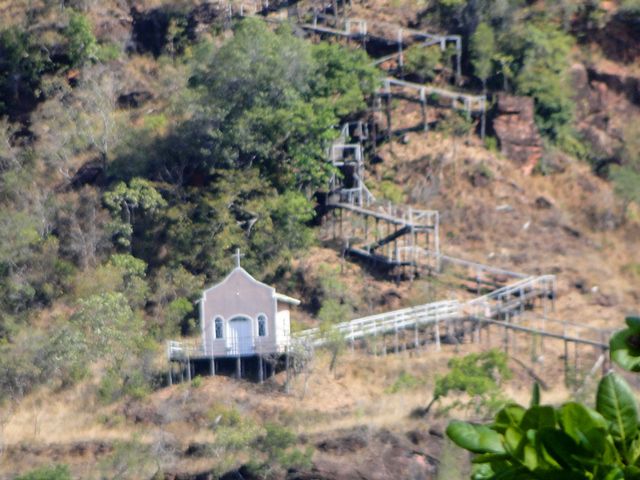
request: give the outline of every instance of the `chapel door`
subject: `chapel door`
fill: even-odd
[[[229,333],[227,343],[227,349],[231,355],[248,355],[253,354],[253,338],[250,319],[246,317],[234,317],[229,322]]]

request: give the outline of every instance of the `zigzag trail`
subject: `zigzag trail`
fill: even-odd
[[[327,149],[327,161],[343,174],[331,178],[325,207],[334,218],[334,236],[340,237],[345,254],[387,269],[410,269],[413,275],[424,271],[439,276],[444,270],[461,269],[466,272],[464,279],[475,284],[479,296],[469,301],[446,300],[359,318],[337,324],[332,328],[354,348],[358,345],[378,352],[381,338],[383,354],[387,351],[385,336],[391,334],[396,338],[391,351],[399,351],[399,336],[403,336],[403,347],[422,348],[431,342],[439,350],[445,334],[446,341],[461,344],[468,340],[479,342],[483,330],[488,340],[490,326],[498,326],[503,332],[503,343],[505,350],[517,348],[509,340],[509,332],[527,334],[543,353],[546,340],[558,340],[564,343],[565,379],[569,368],[569,343],[573,343],[576,369],[578,365],[578,347],[589,347],[596,353],[591,375],[600,367],[606,368],[607,331],[549,317],[549,310],[553,311],[556,294],[556,279],[554,275],[532,276],[445,255],[440,251],[439,212],[377,201],[365,184],[365,164],[363,142],[370,138],[367,123],[357,122],[343,125],[338,139]],[[331,35],[343,39],[361,41],[364,47],[370,37],[385,38],[390,31],[396,33],[396,39],[387,43],[397,44],[397,52],[374,60],[373,64],[380,66],[394,61],[401,72],[404,59],[403,49],[410,41],[421,46],[439,45],[443,52],[449,42],[456,46],[456,81],[460,76],[461,38],[453,35],[438,35],[401,26],[322,14],[330,5],[323,4],[320,9],[314,7],[312,23],[303,22],[295,4],[295,15],[289,14],[303,30],[319,35]],[[469,118],[474,114],[481,114],[481,133],[484,134],[485,97],[406,81],[388,75],[376,95],[377,106],[386,100],[387,138],[391,137],[390,98],[395,95],[421,105],[424,131],[428,130],[426,112],[428,96],[436,96],[450,101],[448,107],[464,111]],[[292,334],[290,352],[321,346],[333,340],[317,327]],[[251,3],[227,4],[227,17],[263,14],[274,8],[263,0]],[[481,288],[491,288],[485,295],[479,295]],[[407,97],[406,91],[417,93],[417,97]],[[339,216],[340,233],[335,232]],[[374,132],[373,145],[379,139]],[[344,217],[352,217],[345,226]]]
[[[359,341],[366,345],[366,338],[393,334],[396,340],[393,349],[397,352],[399,331],[404,333],[406,346],[406,333],[413,332],[413,338],[408,342],[416,349],[431,341],[440,349],[442,330],[457,342],[466,337],[479,342],[480,329],[495,325],[503,327],[508,340],[507,329],[534,336],[543,342],[545,338],[564,341],[565,367],[569,357],[568,342],[574,342],[577,363],[577,345],[589,346],[600,352],[594,367],[606,363],[606,331],[578,324],[549,318],[549,306],[553,311],[556,294],[556,279],[554,275],[532,276],[445,255],[440,252],[439,229],[439,212],[431,210],[418,210],[406,205],[394,205],[377,201],[365,184],[365,166],[363,140],[370,139],[366,123],[344,124],[338,139],[328,149],[327,160],[350,177],[350,185],[336,175],[331,179],[326,207],[340,215],[340,234],[346,254],[388,268],[406,267],[438,274],[446,266],[468,269],[474,274],[476,285],[496,285],[495,281],[482,279],[483,274],[507,279],[507,284],[464,303],[456,300],[441,301],[346,321],[333,327],[353,346]],[[456,80],[460,75],[461,40],[459,36],[437,35],[400,26],[349,18],[343,19],[342,29],[325,25],[331,19],[314,10],[312,23],[301,25],[308,31],[366,42],[372,26],[397,32],[398,52],[375,60],[374,65],[396,60],[401,70],[403,62],[403,34],[420,40],[422,46],[439,45],[443,51],[449,41],[456,45]],[[481,134],[484,135],[486,97],[409,82],[392,77],[386,77],[377,96],[391,99],[394,87],[417,93],[422,107],[424,130],[428,130],[426,115],[426,96],[435,95],[450,100],[450,108],[464,110],[469,118],[472,113],[481,113]],[[294,334],[294,342],[319,346],[329,341],[317,327]],[[357,228],[351,221],[351,235],[342,228],[344,214],[356,217]],[[387,226],[386,235],[380,235],[380,224]],[[534,314],[537,306],[544,310],[538,315]],[[377,351],[377,342],[369,342]],[[364,237],[364,245],[356,244]],[[390,131],[390,115],[388,111],[387,116]],[[369,242],[370,233],[375,237]]]

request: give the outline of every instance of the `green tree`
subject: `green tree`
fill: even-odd
[[[479,24],[471,38],[470,47],[471,60],[476,76],[482,81],[483,87],[483,91],[486,92],[486,87],[487,79],[493,74],[493,63],[496,52],[495,40],[493,30],[491,26],[484,22]]]
[[[290,29],[284,26],[274,32],[258,19],[245,19],[239,26],[233,38],[216,51],[210,59],[197,59],[192,85],[202,92],[203,118],[198,119],[200,127],[205,126],[206,135],[197,142],[207,146],[217,167],[234,167],[243,169],[255,166],[279,191],[307,186],[316,188],[324,184],[330,172],[324,160],[326,141],[336,135],[332,127],[339,122],[338,117],[364,107],[364,96],[375,87],[376,72],[369,65],[365,55],[342,47],[321,45],[316,47],[292,35]]]
[[[95,37],[93,33],[91,23],[87,17],[81,13],[71,9],[69,16],[69,21],[63,32],[67,42],[67,51],[69,58],[70,67],[80,67],[86,63],[97,59],[98,49],[98,45]]]
[[[17,28],[13,27],[5,30],[0,30],[0,114],[13,113],[30,108],[39,98],[39,88],[42,75],[50,68],[50,61],[29,33]]]
[[[363,50],[346,48],[336,43],[322,42],[312,46],[312,57],[316,65],[314,75],[310,81],[313,96],[321,97],[332,103],[334,112],[337,117],[343,117],[361,111],[366,108],[366,97],[373,93],[379,84],[380,72],[376,67],[372,66],[369,58]]]
[[[405,54],[405,67],[408,73],[413,74],[418,76],[422,82],[428,82],[433,80],[436,76],[436,69],[442,63],[443,55],[438,45],[434,45],[427,47],[420,45],[413,45],[406,50]]]
[[[330,371],[335,373],[339,358],[346,348],[345,334],[335,326],[336,324],[348,320],[352,312],[352,307],[335,299],[326,299],[323,303],[318,315],[321,321],[320,328],[320,333],[323,339],[323,346],[330,352],[331,358],[329,368]]]
[[[106,192],[103,196],[104,202],[107,207],[115,218],[114,223],[112,227],[117,243],[124,247],[131,248],[131,240],[133,233],[136,213],[139,212],[143,215],[152,215],[162,208],[166,206],[166,202],[150,181],[140,178],[134,178],[127,184],[123,182],[118,183],[112,190]]]
[[[117,292],[110,292],[95,295],[80,301],[78,311],[72,316],[71,320],[83,334],[86,342],[91,352],[106,361],[108,367],[120,371],[124,366],[126,361],[140,353],[144,345],[144,337],[143,322],[132,310],[124,294]]]
[[[181,331],[184,333],[195,330],[196,325],[191,315],[194,310],[193,300],[200,294],[204,285],[204,278],[200,276],[195,276],[188,272],[182,265],[173,268],[161,267],[153,279],[153,291],[151,298],[155,307],[153,314],[153,321],[150,327],[151,332],[159,339],[166,338]]]
[[[522,58],[521,66],[515,79],[517,93],[532,96],[535,100],[536,122],[542,133],[562,146],[567,147],[571,145],[571,123],[573,119],[573,104],[570,85],[568,77],[569,55],[573,43],[571,37],[552,25],[548,24],[529,24],[519,32],[519,38],[514,39],[514,43],[520,50],[512,55],[516,58]]]
[[[456,401],[448,408],[463,407],[467,409],[473,407],[476,413],[484,413],[495,411],[496,406],[500,406],[506,402],[501,393],[501,387],[504,381],[511,378],[511,372],[507,364],[507,355],[498,350],[494,349],[485,352],[469,354],[463,357],[451,359],[448,363],[449,371],[444,375],[436,377],[435,387],[432,400],[427,407],[427,412],[438,401],[452,393],[464,393],[471,399],[465,404]]]

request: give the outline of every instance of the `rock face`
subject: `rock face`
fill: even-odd
[[[588,144],[591,150],[591,154],[596,160],[596,168],[599,169],[616,160],[617,153],[622,143],[625,130],[628,126],[627,119],[632,118],[640,113],[640,79],[629,75],[625,70],[614,66],[596,68],[592,66],[588,68],[581,64],[574,64],[571,69],[571,78],[576,106],[576,122],[577,130]]]
[[[640,58],[640,37],[638,33],[640,30],[640,19],[637,15],[621,13],[614,14],[605,27],[596,33],[596,41],[605,54],[607,58],[620,63],[631,64]]]
[[[533,169],[542,156],[543,150],[542,140],[534,121],[534,103],[531,97],[520,97],[504,94],[498,94],[497,114],[493,122],[493,127],[500,144],[501,152],[511,160],[522,166],[525,173],[529,174]]]

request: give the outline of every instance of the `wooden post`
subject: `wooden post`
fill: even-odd
[[[397,353],[399,352],[398,335],[398,331],[397,322],[398,321],[394,322],[394,353],[398,354]]]
[[[435,329],[435,337],[436,351],[440,351],[441,349],[440,335],[439,326],[439,320],[436,316]]]
[[[173,385],[172,370],[173,370],[171,361],[169,361],[168,378],[168,382],[169,386],[171,386]]]
[[[386,338],[386,334],[383,332],[381,336],[382,342],[382,355],[385,356],[387,355]]]
[[[365,214],[364,219],[364,241],[367,246],[367,250],[369,248],[368,235],[368,215]]]
[[[191,364],[189,356],[187,356],[186,367],[187,365],[187,381],[190,382],[191,382],[192,378],[191,371]]]
[[[579,347],[577,342],[574,342],[574,378],[577,382],[578,381],[578,377],[579,367],[580,366],[579,361]]]
[[[353,324],[350,324],[350,343],[351,351],[353,352],[355,349],[354,337],[354,333]]]
[[[485,322],[484,328],[486,328],[485,335],[485,341],[486,343],[490,348],[491,344],[491,324],[487,322],[486,324]]]
[[[420,345],[419,338],[418,326],[418,322],[417,318],[415,323],[414,338],[414,342],[416,353],[419,349]]]
[[[423,131],[427,132],[429,129],[427,113],[427,104],[426,93],[424,88],[420,88],[420,96],[421,112],[423,127]]]
[[[212,355],[210,361],[210,368],[211,376],[215,376],[216,373],[215,368],[215,358],[212,353]]]
[[[376,328],[375,321],[373,322],[374,326],[373,330],[374,332],[374,356],[377,356],[378,354],[378,340]]]
[[[508,355],[509,349],[509,335],[508,330],[509,318],[509,314],[507,311],[506,315],[504,332],[503,345],[504,350]]]
[[[335,242],[336,238],[336,212],[334,208],[331,213],[332,233],[333,239]],[[333,192],[328,192],[331,193]]]
[[[398,59],[399,77],[402,78],[403,76],[403,68],[404,64],[403,51],[403,33],[402,28],[399,28],[397,35],[398,53]]]
[[[486,98],[483,98],[482,103],[481,125],[481,139],[485,140],[484,139],[486,134]]]
[[[259,354],[258,356],[259,366],[259,382],[261,385],[264,381],[264,364],[262,355]]]
[[[387,123],[387,141],[391,140],[392,125],[391,112],[391,96],[390,92],[385,95],[385,111]]]
[[[566,331],[566,321],[563,326],[564,348],[564,367],[565,385],[568,386],[568,357],[569,353],[568,348],[568,343],[566,339],[567,332]]]
[[[285,347],[285,362],[286,376],[285,387],[285,391],[287,394],[290,393],[290,363],[289,352],[288,347]]]
[[[456,42],[456,81],[455,79],[456,84],[460,84],[461,74],[461,58],[462,50],[461,39],[457,37]]]
[[[242,365],[241,358],[239,355],[237,358],[236,356],[236,377],[237,379],[241,379],[241,369]]]

